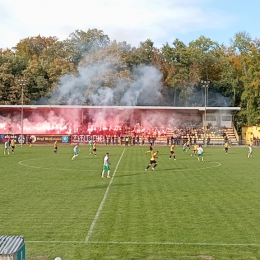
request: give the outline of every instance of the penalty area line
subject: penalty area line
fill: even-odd
[[[113,173],[112,178],[111,178],[105,193],[103,198],[98,209],[96,214],[89,229],[88,233],[85,239],[85,243],[88,243],[94,229],[97,221],[102,210],[105,202],[112,183],[118,167],[123,156],[125,151],[125,147],[121,155]]]

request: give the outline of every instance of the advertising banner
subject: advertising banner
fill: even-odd
[[[0,143],[2,144],[7,140],[15,139],[14,140],[17,145],[18,144],[26,144],[26,137],[27,137],[26,135],[14,134],[0,134]]]
[[[70,143],[70,136],[68,135],[39,135],[35,134],[37,135],[32,135],[28,136],[28,138],[27,142],[30,142],[31,140],[31,143],[38,144],[54,143],[56,140],[59,143]]]
[[[71,143],[87,143],[91,140],[96,141],[98,143],[102,143],[104,142],[104,138],[103,135],[72,135],[71,138]]]

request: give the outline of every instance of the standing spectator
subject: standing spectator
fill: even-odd
[[[115,138],[113,134],[112,137],[112,144],[114,145]]]
[[[129,142],[129,137],[127,137],[129,136],[125,137],[125,146],[128,146]]]

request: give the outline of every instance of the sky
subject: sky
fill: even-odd
[[[77,30],[87,31],[89,29],[96,29],[101,30],[109,37],[111,41],[115,40],[119,42],[125,41],[132,46],[137,46],[142,42],[151,39],[156,47],[161,47],[167,43],[171,44],[177,38],[186,44],[197,39],[202,35],[221,44],[230,45],[230,39],[234,39],[235,34],[239,32],[245,32],[249,34],[252,39],[260,39],[260,32],[258,28],[258,19],[260,7],[260,0],[214,0],[75,0],[71,1],[61,0],[0,0],[0,49],[3,49],[15,47],[21,40],[30,37],[35,37],[39,35],[43,37],[56,37],[61,41],[69,38],[69,35]]]

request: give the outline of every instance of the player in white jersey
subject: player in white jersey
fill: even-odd
[[[89,151],[91,155],[93,151],[93,140],[90,140],[89,143]]]
[[[203,148],[202,148],[200,144],[198,148],[197,149],[197,154],[199,163],[200,161],[204,162]]]
[[[4,156],[7,152],[8,156],[10,153],[10,149],[9,142],[7,139],[4,144]]]
[[[111,163],[109,161],[109,153],[106,153],[105,157],[104,158],[103,166],[103,170],[101,174],[101,178],[104,178],[105,171],[107,171],[107,178],[111,178],[110,175],[110,167]]]
[[[73,160],[78,156],[79,148],[79,144],[76,144],[76,145],[73,149],[74,154],[73,155],[72,160]]]
[[[253,154],[253,148],[252,147],[253,145],[251,141],[248,145],[248,158],[252,157],[251,158],[253,157],[252,152]]]

